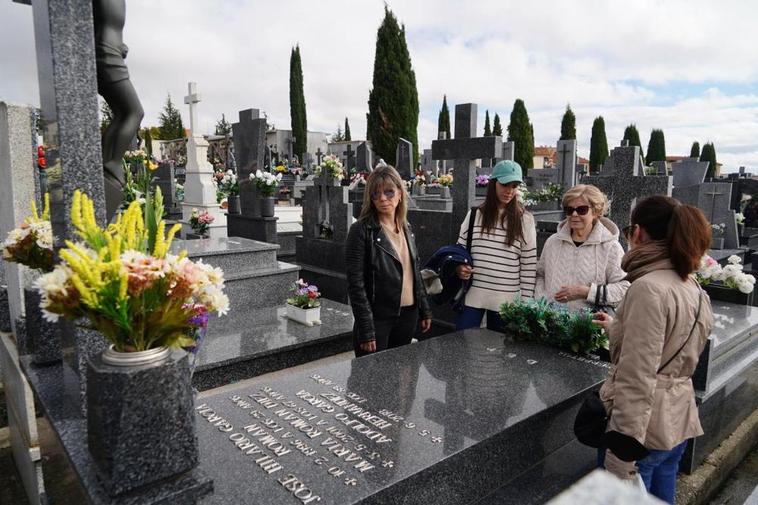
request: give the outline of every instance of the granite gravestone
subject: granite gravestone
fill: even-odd
[[[704,182],[709,163],[700,161],[696,158],[686,158],[672,164],[673,188],[672,196],[685,203],[693,205],[697,205],[700,191],[700,187]]]
[[[598,175],[585,176],[582,181],[585,184],[591,184],[596,186],[608,196],[610,204],[610,213],[609,217],[620,229],[628,225],[632,211],[638,198],[659,194],[669,196],[672,192],[672,176],[644,176],[638,146],[621,146],[613,149],[602,170]]]
[[[739,246],[739,239],[737,230],[736,215],[735,211],[730,208],[732,187],[732,183],[718,182],[708,182],[700,185],[700,189],[697,206],[701,209],[711,224],[719,227],[719,231],[714,230],[713,238],[724,238],[723,247],[726,249],[737,249]]]
[[[367,142],[363,142],[357,147],[356,154],[356,168],[358,172],[365,172],[367,173],[373,171],[373,153],[370,144]]]
[[[526,503],[540,503],[562,490],[553,488],[547,494],[545,481],[561,478],[565,486],[585,474],[595,463],[595,452],[574,442],[572,427],[575,412],[588,390],[598,385],[608,372],[605,364],[532,344],[511,342],[500,334],[479,329],[460,332],[307,372],[292,373],[275,380],[261,380],[218,393],[200,394],[195,407],[201,456],[201,468],[214,479],[215,492],[203,500],[204,505],[251,502],[273,504],[304,503],[361,503],[448,504],[473,503],[496,491],[507,493],[525,485],[517,477],[532,477],[524,494],[534,494]],[[572,465],[560,464],[571,456]]]
[[[348,187],[340,185],[340,181],[330,177],[315,177],[314,186],[306,188],[303,200],[303,236],[296,239],[296,262],[302,269],[301,275],[306,281],[316,284],[323,295],[328,298],[341,303],[347,303],[347,285],[344,271],[345,243],[348,231],[353,219],[353,206],[350,202]]]
[[[345,164],[344,169],[347,174],[351,174],[353,169],[356,167],[355,155],[356,153],[353,149],[351,144],[349,142],[346,146],[345,150],[342,154],[345,160]],[[349,181],[349,176],[345,179]]]
[[[400,175],[405,180],[409,180],[415,172],[413,165],[413,144],[409,141],[399,137],[396,152],[396,163],[395,167]]]
[[[560,175],[561,184],[565,190],[572,187],[576,184],[576,158],[577,144],[576,140],[559,140],[557,144],[557,161],[556,168]]]
[[[196,113],[196,104],[201,101],[201,97],[197,92],[197,84],[191,81],[188,85],[188,94],[183,101],[189,106],[190,116],[190,132],[187,143],[187,155],[186,178],[184,186],[184,200],[182,204],[182,217],[183,233],[188,234],[194,232],[191,226],[190,221],[193,211],[197,210],[201,213],[206,212],[214,218],[208,227],[208,236],[212,238],[219,238],[227,236],[226,214],[222,213],[216,198],[216,191],[213,183],[214,169],[207,159],[208,142],[199,134]]]
[[[432,142],[433,160],[454,160],[454,181],[451,190],[453,201],[452,219],[453,225],[448,236],[449,243],[454,243],[457,239],[459,231],[458,227],[463,221],[470,208],[475,202],[475,190],[476,160],[495,157],[497,153],[502,151],[502,140],[500,136],[476,137],[476,124],[477,104],[457,104],[455,111],[455,138],[450,140],[437,140]]]
[[[173,216],[181,216],[181,208],[176,196],[176,181],[174,167],[174,163],[170,161],[159,162],[157,169],[152,174],[153,179],[151,183],[153,187],[160,187],[164,204],[165,215],[169,218]]]
[[[514,161],[515,142],[511,141],[503,141],[502,144],[502,148],[500,153],[500,157],[495,157],[495,164],[500,161],[505,160],[509,160]]]
[[[439,168],[437,160],[433,160],[432,153],[432,149],[424,149],[422,154],[421,161],[421,168],[424,173],[433,175],[434,177],[438,177],[439,173]]]

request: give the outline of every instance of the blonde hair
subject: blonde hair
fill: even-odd
[[[580,184],[571,188],[563,194],[562,205],[564,207],[568,206],[569,202],[575,199],[583,197],[587,200],[596,219],[604,216],[608,208],[608,198],[600,189],[593,185],[585,184]]]
[[[389,165],[384,165],[376,168],[370,173],[366,182],[361,213],[359,217],[359,221],[364,221],[370,217],[378,221],[378,217],[371,196],[372,193],[382,188],[395,187],[400,192],[401,198],[395,210],[395,219],[399,227],[405,227],[407,223],[407,203],[409,197],[403,180],[395,168]]]

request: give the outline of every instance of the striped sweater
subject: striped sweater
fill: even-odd
[[[481,225],[482,215],[481,211],[477,211],[474,227],[471,252],[474,264],[474,272],[472,284],[466,296],[465,305],[472,307],[497,311],[504,302],[511,301],[518,296],[529,298],[533,297],[536,283],[536,265],[537,261],[535,220],[530,213],[524,212],[522,220],[524,241],[516,240],[510,247],[505,244],[505,230],[498,229],[488,234],[483,234]],[[470,210],[460,228],[458,243],[465,246],[468,234]]]

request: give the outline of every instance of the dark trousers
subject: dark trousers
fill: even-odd
[[[416,332],[418,321],[418,306],[402,307],[398,316],[385,319],[374,320],[376,345],[376,352],[404,345],[409,344]],[[360,344],[356,337],[354,340],[354,348],[356,357],[360,357],[371,353],[368,353],[360,349]]]

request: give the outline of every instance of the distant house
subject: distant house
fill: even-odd
[[[535,169],[554,168],[557,166],[557,161],[558,153],[556,147],[546,146],[536,146],[534,150],[533,166]],[[586,172],[589,166],[589,160],[578,155],[576,163],[578,171],[584,170]]]

